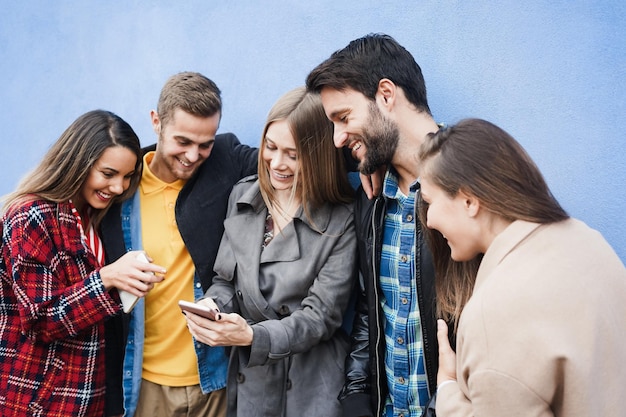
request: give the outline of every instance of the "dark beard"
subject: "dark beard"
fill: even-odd
[[[359,171],[366,175],[371,175],[379,168],[384,165],[389,165],[393,159],[399,140],[399,131],[397,125],[392,121],[384,117],[374,102],[370,104],[370,110],[368,122],[368,128],[362,133],[362,140],[366,147],[366,151],[364,159],[359,163]]]

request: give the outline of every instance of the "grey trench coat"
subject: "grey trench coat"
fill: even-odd
[[[242,180],[231,193],[224,233],[215,265],[216,277],[205,295],[214,299],[223,312],[238,312],[253,328],[253,341],[250,347],[231,349],[228,382],[228,416],[340,417],[341,408],[337,398],[344,381],[344,362],[348,348],[348,337],[340,327],[356,278],[356,244],[352,205],[325,206],[311,213],[312,221],[307,220],[301,208],[291,223],[275,236],[265,249],[261,249],[267,212],[255,176]]]

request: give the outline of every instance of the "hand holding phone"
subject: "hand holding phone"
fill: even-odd
[[[179,300],[178,304],[182,311],[183,312],[191,312],[200,316],[207,318],[211,320],[216,320],[217,313],[218,315],[220,310],[210,308],[201,304],[189,302],[184,300]]]
[[[123,290],[118,290],[123,307],[124,313],[129,313],[134,307],[140,298],[135,295]],[[137,259],[148,264],[150,262],[144,252],[141,252],[137,255]]]

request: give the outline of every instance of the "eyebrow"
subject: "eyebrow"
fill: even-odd
[[[181,140],[192,143],[194,143],[196,142],[186,136],[180,135],[175,135],[174,138],[178,140]],[[205,145],[213,143],[216,141],[215,137],[205,141],[198,144],[201,145]]]
[[[117,169],[110,167],[106,165],[102,165],[102,164],[98,162],[97,165],[95,165],[93,166],[99,170],[104,171],[104,170],[111,171],[115,173],[119,173],[119,171]]]
[[[331,120],[336,118],[343,114],[347,113],[349,110],[346,108],[342,109],[339,109],[334,111],[329,114],[329,119],[331,119]]]
[[[275,146],[277,146],[275,142],[270,138],[266,135],[265,138],[266,141],[270,142]],[[295,148],[286,148],[288,152],[289,151],[297,152],[297,149]]]

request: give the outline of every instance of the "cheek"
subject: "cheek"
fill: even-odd
[[[81,192],[86,192],[90,189],[92,189],[98,187],[99,183],[97,176],[92,172],[90,172],[87,177],[82,187]]]
[[[266,152],[263,152],[262,155],[262,159],[268,166],[271,165],[272,158],[270,153]]]
[[[131,178],[124,178],[123,181],[123,188],[125,192],[130,186],[131,182]]]
[[[199,153],[203,159],[207,159],[210,155],[212,151],[212,147],[208,149],[201,149],[200,148]]]

